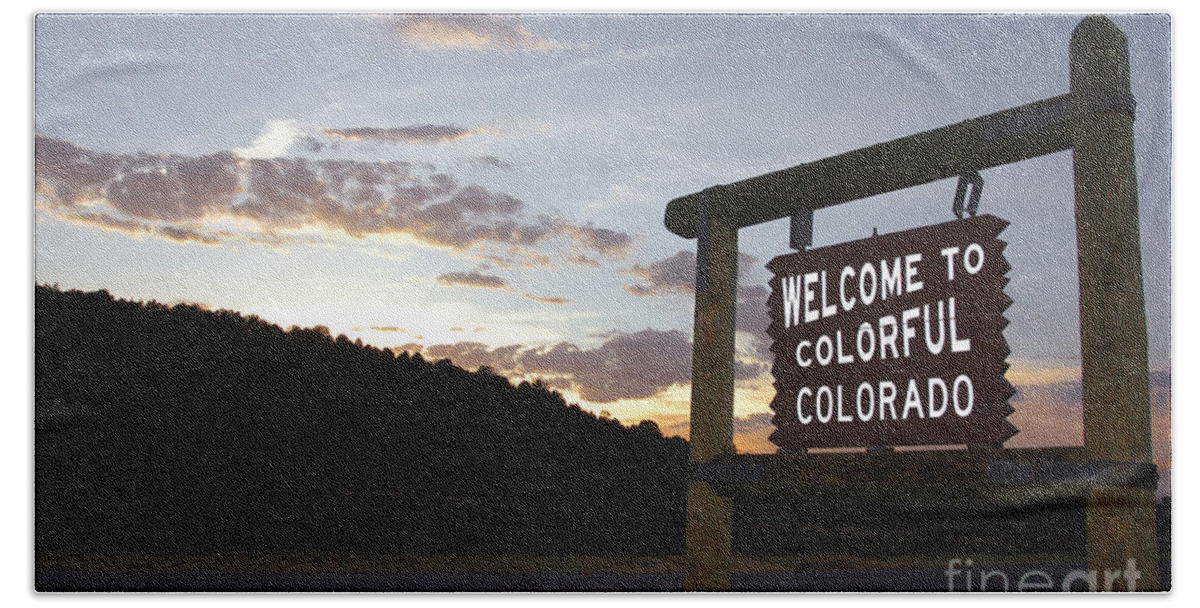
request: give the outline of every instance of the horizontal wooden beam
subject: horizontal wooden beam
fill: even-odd
[[[1072,123],[1077,113],[1100,110],[1096,103],[1078,104],[1067,94],[1010,109],[725,185],[715,186],[708,190],[712,212],[723,214],[738,228],[792,216],[801,208],[818,209],[960,175],[964,173],[1036,157],[1068,149],[1072,147]],[[701,194],[696,193],[672,200],[666,208],[665,223],[669,231],[686,238],[696,238],[696,220]],[[1105,106],[1116,104],[1115,109],[1132,111],[1132,99],[1106,100]]]

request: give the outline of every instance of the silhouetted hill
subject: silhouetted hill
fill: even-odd
[[[105,291],[86,293],[38,286],[35,297],[36,495],[36,549],[72,553],[201,553],[239,551],[344,551],[367,553],[681,554],[686,485],[687,442],[662,436],[653,422],[630,428],[579,409],[539,383],[517,385],[486,370],[470,373],[445,360],[432,362],[331,337],[325,327],[289,330],[233,312],[115,300]]]
[[[675,556],[683,554],[688,445],[679,438],[664,438],[652,422],[629,428],[581,410],[541,384],[513,383],[486,370],[470,373],[446,361],[432,362],[331,337],[325,328],[283,330],[260,319],[190,306],[115,301],[105,292],[86,293],[38,287],[35,294],[36,542],[39,563],[64,571],[95,569],[95,564],[136,563],[137,574],[165,567],[159,560],[182,555],[210,556],[241,569],[263,555],[263,569],[297,567],[313,556],[355,555],[350,566],[393,562],[396,556]],[[1033,563],[1083,563],[1086,500],[1081,492],[1024,496],[1025,489],[989,483],[985,454],[967,453],[807,455],[771,483],[751,483],[734,490],[733,548],[743,555],[786,556],[798,568],[844,563],[885,565],[900,556],[936,564],[952,557],[1021,556]],[[1170,556],[1170,502],[1160,507],[1159,538],[1165,562]],[[763,455],[756,460],[767,471],[786,463]],[[1064,448],[1040,455],[1055,461],[1070,456]]]

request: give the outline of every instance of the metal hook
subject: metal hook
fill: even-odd
[[[790,224],[789,241],[790,247],[799,251],[803,251],[812,245],[813,225],[813,210],[808,207],[803,207],[796,210],[795,214],[791,216]]]
[[[973,170],[961,175],[958,184],[952,209],[957,218],[962,219],[964,215],[964,208],[968,186],[971,186],[971,196],[965,206],[965,210],[971,217],[975,217],[978,209],[983,185],[983,180],[978,171]]]

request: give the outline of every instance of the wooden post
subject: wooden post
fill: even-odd
[[[1133,99],[1130,90],[1128,48],[1125,36],[1107,17],[1089,16],[1073,31],[1070,48],[1070,77],[1076,115],[1073,142],[1080,295],[1080,314],[1085,452],[1090,461],[1152,463],[1147,347],[1133,141]],[[1152,490],[1124,487],[1098,486],[1089,491],[1087,515],[1087,549],[1089,570],[1125,570],[1133,562],[1142,577],[1136,583],[1137,590],[1159,590],[1155,496]]]
[[[734,346],[737,270],[737,229],[722,210],[713,191],[704,194],[697,220],[697,260],[695,314],[694,318],[690,446],[690,463],[706,463],[719,454],[732,453],[734,370]],[[692,591],[728,590],[730,585],[732,506],[731,498],[717,495],[706,482],[689,480],[686,531],[685,567],[685,589]]]

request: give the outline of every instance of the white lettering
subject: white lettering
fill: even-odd
[[[781,285],[784,323],[784,328],[789,328],[800,323],[799,309],[800,305],[800,295],[796,280],[797,276],[790,276],[780,278]]]
[[[972,243],[967,248],[963,257],[963,262],[965,270],[972,275],[977,274],[981,269],[984,263],[984,251],[982,247],[976,243]],[[972,264],[972,253],[974,253],[976,258],[976,262]]]
[[[949,400],[948,387],[943,379],[935,377],[928,378],[927,387],[928,391],[927,396],[929,412],[929,418],[940,418],[947,410]],[[935,408],[934,390],[936,386],[941,394],[941,398],[939,406]]]
[[[1088,587],[1087,591],[1098,591],[1097,578],[1097,572],[1094,570],[1085,571],[1081,570],[1072,570],[1065,575],[1062,584],[1062,591],[1067,592],[1072,591],[1072,586],[1075,581],[1085,581]]]
[[[853,416],[849,414],[843,414],[843,387],[839,384],[837,387],[837,422],[853,422]]]
[[[880,349],[879,356],[881,360],[886,359],[886,353],[885,349],[890,346],[892,353],[892,358],[899,358],[897,347],[898,329],[896,317],[889,315],[879,318],[879,337]],[[890,328],[890,331],[885,331],[885,328]]]
[[[822,366],[826,366],[831,362],[833,355],[833,348],[832,341],[828,335],[821,335],[817,341],[815,350],[818,363]],[[824,355],[822,352],[824,349]]]
[[[1023,574],[1019,580],[1018,587],[1018,591],[1043,591],[1053,589],[1053,582],[1049,574],[1041,570],[1032,570]],[[1031,580],[1027,583],[1027,579],[1035,575],[1040,576],[1042,580],[1039,582]]]
[[[1141,573],[1137,568],[1136,563],[1136,559],[1132,558],[1127,558],[1125,573],[1126,583],[1126,591],[1132,592],[1136,591],[1137,585],[1136,581],[1141,579]]]
[[[874,414],[875,404],[875,397],[874,390],[871,384],[867,382],[862,382],[857,389],[856,398],[856,408],[859,420],[863,422],[869,422],[872,418]],[[863,406],[863,401],[862,397],[864,388],[869,397],[869,408],[864,413]]]
[[[859,280],[859,296],[864,306],[872,304],[876,297],[878,288],[878,284],[876,272],[873,265],[869,263],[865,263],[860,269]],[[865,280],[870,275],[870,288],[869,295],[865,287]]]
[[[885,404],[890,411],[892,420],[897,419],[895,408],[895,401],[897,394],[897,387],[892,381],[881,381],[879,384],[879,420],[885,420]]]
[[[960,375],[953,381],[952,394],[953,406],[956,414],[960,417],[966,417],[970,415],[973,409],[974,401],[974,394],[972,381],[967,375]],[[965,385],[966,389],[966,402],[965,406],[960,404],[959,389],[960,385]]]
[[[916,329],[910,326],[909,322],[918,318],[920,314],[920,308],[913,308],[907,309],[902,312],[901,321],[903,341],[903,349],[905,357],[910,357],[910,341],[916,337]]]
[[[837,311],[836,304],[829,304],[827,296],[827,272],[823,269],[820,273],[821,293],[821,297],[822,305],[821,310],[822,318],[834,315]]]
[[[937,342],[932,341],[931,318],[930,304],[924,304],[925,328],[925,337],[927,348],[931,354],[936,355],[941,353],[945,344],[945,309],[943,300],[937,301],[938,313],[938,338]]]
[[[882,301],[886,301],[889,294],[900,295],[903,293],[903,287],[901,269],[901,257],[895,257],[893,265],[890,270],[886,260],[880,260],[880,282],[882,285],[880,297]]]
[[[915,280],[918,270],[915,264],[923,259],[921,253],[910,254],[905,256],[905,286],[906,292],[910,293],[919,290],[923,289],[923,281]]]
[[[841,330],[837,330],[836,333],[837,355],[837,362],[840,364],[845,364],[852,363],[854,359],[851,354],[845,354],[843,351],[843,338]]]
[[[860,360],[866,362],[871,360],[874,354],[876,341],[874,332],[872,327],[869,323],[865,322],[860,325],[858,330],[856,342],[857,350]],[[870,348],[864,349],[863,344],[863,338],[864,334],[870,338]]]
[[[1114,591],[1113,584],[1117,579],[1121,578],[1123,571],[1119,569],[1117,570],[1112,570],[1104,569],[1104,591],[1110,592]]]
[[[811,309],[809,305],[815,302],[815,293],[812,288],[819,276],[817,272],[806,273],[803,277],[804,305],[804,322],[807,323],[818,320],[820,315],[819,310]]]
[[[971,348],[971,344],[970,339],[959,340],[958,336],[956,320],[956,302],[954,297],[950,297],[948,306],[949,310],[949,332],[951,343],[951,352],[968,352]]]
[[[822,423],[827,423],[833,418],[833,394],[831,389],[827,386],[822,386],[818,388],[816,396],[816,409],[818,421]],[[825,398],[824,401],[825,407],[822,409],[822,394]]]
[[[811,348],[812,344],[809,340],[801,340],[797,346],[795,353],[798,365],[802,368],[806,368],[812,364],[812,358],[804,358],[802,354],[802,349],[807,346]]]
[[[954,273],[955,267],[954,262],[954,258],[961,250],[957,247],[949,247],[941,250],[941,255],[947,258],[947,281],[954,281]]]
[[[806,416],[802,411],[802,402],[806,392],[810,397],[814,393],[807,386],[800,389],[797,397],[796,406],[797,417],[801,423],[807,425],[813,420],[811,415]]]
[[[906,393],[905,404],[901,415],[901,419],[908,419],[910,409],[915,409],[919,418],[924,418],[924,414],[921,408],[921,402],[919,394],[919,389],[915,379],[910,379],[907,388]]]
[[[846,281],[847,277],[855,277],[855,270],[850,266],[845,266],[841,272],[839,280],[839,298],[844,311],[849,311],[855,306],[856,298],[852,296],[847,300],[846,293]]]

